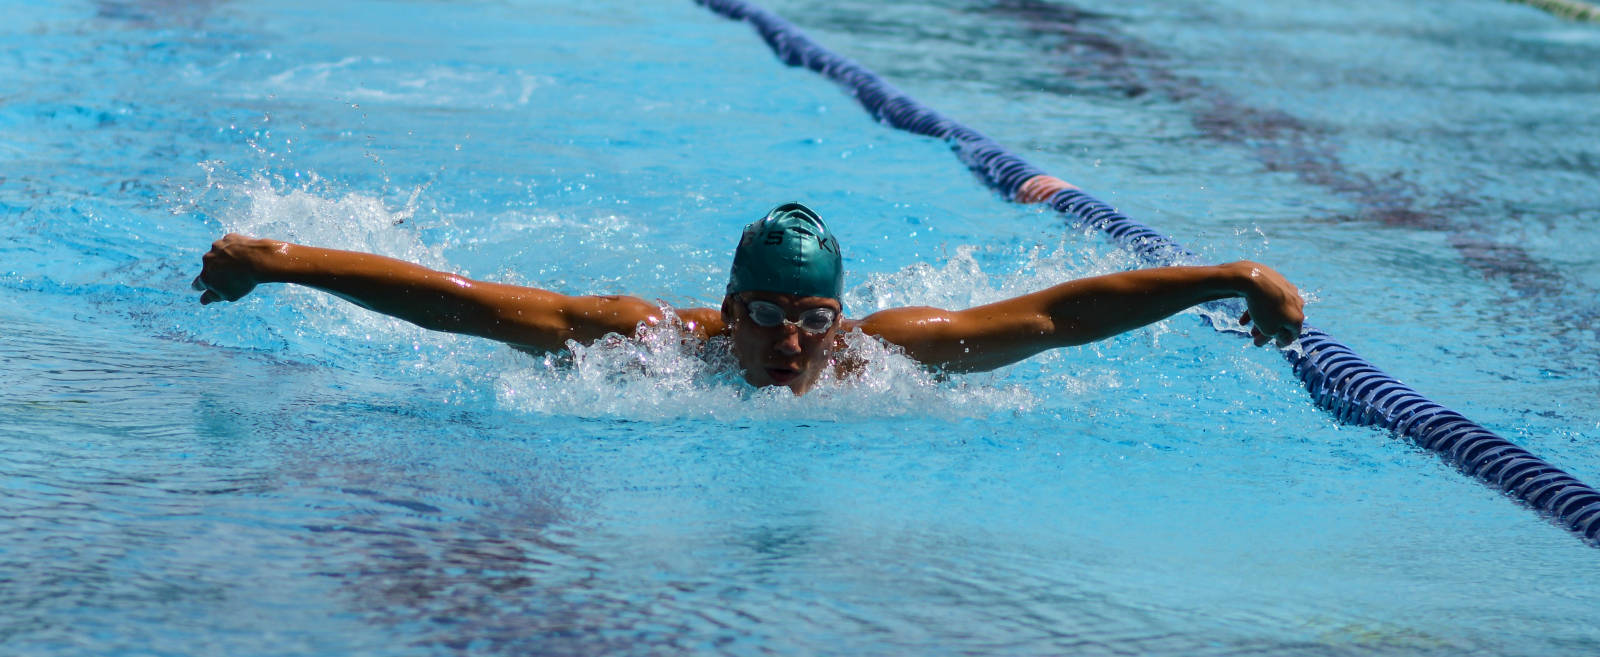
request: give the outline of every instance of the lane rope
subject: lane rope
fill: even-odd
[[[1508,0],[1514,3],[1528,5],[1562,18],[1577,21],[1600,22],[1600,6],[1579,0]]]
[[[1326,333],[1307,324],[1296,348],[1281,350],[1315,403],[1344,424],[1382,427],[1429,450],[1460,470],[1544,515],[1592,546],[1600,547],[1600,492],[1524,449],[1415,391],[1382,371]],[[786,19],[742,0],[695,0],[721,16],[749,23],[785,65],[807,68],[843,86],[877,121],[911,133],[945,140],[955,154],[980,180],[1014,203],[1047,203],[1071,224],[1098,230],[1151,266],[1196,262],[1198,257],[1176,241],[1128,217],[1071,184],[1048,175],[980,133],[921,104],[860,65],[817,44]],[[1237,317],[1243,310],[1242,301],[1231,299],[1206,304],[1202,317],[1217,331],[1248,335],[1247,330],[1217,317]]]

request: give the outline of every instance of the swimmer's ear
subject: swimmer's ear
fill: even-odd
[[[722,320],[725,326],[731,326],[734,320],[732,308],[733,295],[725,295],[720,308]]]

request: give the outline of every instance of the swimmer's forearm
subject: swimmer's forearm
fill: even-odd
[[[1247,297],[1258,292],[1259,265],[1245,262],[1213,266],[1171,267],[1137,270],[1071,281],[1036,293],[1052,324],[1052,337],[1057,346],[1070,346],[1097,341],[1157,322],[1196,305],[1232,297]]]
[[[632,297],[573,297],[541,289],[480,281],[379,255],[229,235],[218,241],[204,259],[205,267],[195,287],[206,290],[202,303],[241,298],[258,283],[282,283],[302,285],[327,292],[367,309],[401,319],[428,329],[485,337],[536,350],[551,351],[561,349],[567,340],[590,341],[611,332],[631,334],[640,321],[656,321],[657,307]]]
[[[260,282],[296,284],[316,288],[348,299],[354,303],[376,310],[405,298],[395,294],[412,295],[430,290],[442,294],[453,287],[459,289],[465,287],[465,278],[385,256],[302,245],[272,240],[264,240],[251,262]]]
[[[472,324],[471,318],[484,312],[485,304],[474,293],[481,284],[458,275],[437,271],[415,264],[379,255],[308,246],[267,240],[268,245],[253,261],[260,282],[297,284],[325,291],[362,307],[433,329],[458,331]]]

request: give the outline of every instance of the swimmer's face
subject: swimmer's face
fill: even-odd
[[[841,305],[837,300],[823,297],[809,297],[754,291],[731,295],[725,298],[722,309],[724,320],[730,327],[734,353],[744,372],[745,380],[753,386],[786,386],[797,395],[806,394],[829,365],[840,325]],[[792,323],[780,323],[775,326],[760,326],[750,316],[749,303],[760,301],[771,303],[783,310],[784,318],[793,322],[800,320],[803,313],[819,308],[831,309],[835,319],[824,332],[812,333]]]

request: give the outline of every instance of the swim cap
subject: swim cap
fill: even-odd
[[[840,299],[843,286],[842,259],[837,241],[817,214],[800,203],[786,203],[771,210],[765,217],[746,226],[735,253],[727,290],[728,295],[748,291],[762,291]]]

